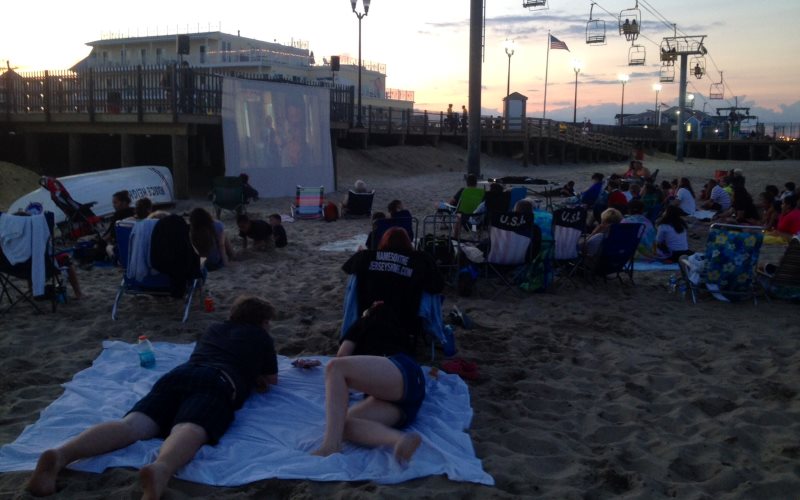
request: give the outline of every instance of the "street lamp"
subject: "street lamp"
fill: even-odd
[[[652,87],[656,94],[654,112],[654,120],[656,127],[660,127],[659,110],[660,112],[659,101],[659,94],[663,87],[660,83],[655,83]]]
[[[573,69],[575,73],[575,81],[574,98],[573,119],[573,123],[575,126],[576,122],[577,100],[578,76],[581,70],[582,63],[578,60],[573,60]]]
[[[691,94],[687,94],[688,106],[689,109],[693,109],[693,105],[695,97],[695,95],[690,93]]]
[[[358,95],[357,128],[363,128],[362,119],[362,63],[361,40],[361,22],[363,18],[367,16],[371,0],[362,0],[364,12],[360,13],[356,11],[356,6],[357,0],[350,0],[353,13],[357,16],[358,20]]]
[[[620,116],[620,128],[624,127],[624,99],[625,85],[629,80],[629,76],[626,74],[619,74],[618,78],[622,85],[621,109]]]
[[[514,54],[515,50],[515,45],[514,40],[510,40],[506,39],[504,46],[504,50],[508,57],[508,66],[507,87],[507,91],[506,96],[508,97],[510,94],[510,70],[511,58]]]

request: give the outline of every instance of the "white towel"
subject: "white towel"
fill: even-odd
[[[39,296],[44,294],[46,280],[45,255],[49,238],[49,231],[44,214],[29,216],[17,216],[3,213],[0,217],[0,247],[10,264],[14,265],[31,259],[32,268],[31,273],[32,290],[34,296]]]

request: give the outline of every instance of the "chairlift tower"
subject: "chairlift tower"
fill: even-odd
[[[738,95],[735,98],[735,105],[730,107],[724,107],[716,108],[717,116],[723,116],[723,112],[727,116],[730,123],[729,130],[729,140],[733,139],[734,126],[739,123],[740,127],[742,122],[753,119],[757,120],[759,118],[754,115],[750,115],[750,107],[738,107]],[[741,115],[740,110],[745,113]]]
[[[680,59],[679,102],[679,110],[686,110],[686,96],[688,65],[688,60],[689,56],[703,56],[708,52],[703,43],[705,35],[698,35],[696,36],[681,36],[665,37],[662,42],[661,47],[661,57],[663,62],[667,58],[673,61]],[[680,115],[677,121],[676,140],[676,161],[683,162],[685,151],[685,131],[682,125],[684,117]]]

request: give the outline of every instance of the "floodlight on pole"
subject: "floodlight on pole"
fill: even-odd
[[[506,39],[504,46],[504,50],[508,57],[507,88],[506,97],[510,96],[510,72],[511,58],[515,52],[515,43],[513,39]]]
[[[656,94],[654,112],[654,121],[657,127],[661,126],[660,125],[660,115],[659,98],[659,94],[663,87],[660,83],[655,83],[652,87]]]
[[[575,59],[577,60],[573,60],[573,69],[575,73],[574,99],[573,116],[573,124],[576,124],[577,100],[578,76],[581,71],[582,67],[582,61]]]
[[[625,86],[629,80],[629,75],[625,74],[619,74],[618,79],[622,85],[621,107],[620,116],[620,128],[624,127],[624,100]]]
[[[358,100],[357,119],[356,128],[363,128],[362,117],[362,57],[361,42],[362,38],[361,23],[362,19],[367,16],[371,0],[362,0],[364,12],[360,13],[356,11],[357,0],[350,0],[353,13],[357,16],[358,20]]]

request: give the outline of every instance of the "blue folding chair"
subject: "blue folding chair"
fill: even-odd
[[[118,221],[115,228],[119,262],[124,266],[123,277],[112,308],[112,320],[116,320],[118,308],[123,295],[127,294],[134,295],[171,296],[171,281],[169,276],[153,270],[144,279],[138,280],[128,276],[131,254],[130,250],[133,243],[132,231],[135,223],[130,221]],[[187,321],[193,296],[200,283],[200,278],[192,279],[186,296],[183,310],[182,323]]]
[[[606,281],[609,275],[614,275],[623,283],[621,274],[626,274],[633,285],[634,259],[641,238],[645,229],[644,224],[632,223],[623,224],[619,223],[610,225],[609,231],[603,241],[599,256],[594,259],[585,259],[583,263],[592,263],[589,267],[590,275],[602,276]]]
[[[527,187],[514,187],[510,189],[508,211],[514,211],[516,203],[524,199],[527,195]]]

